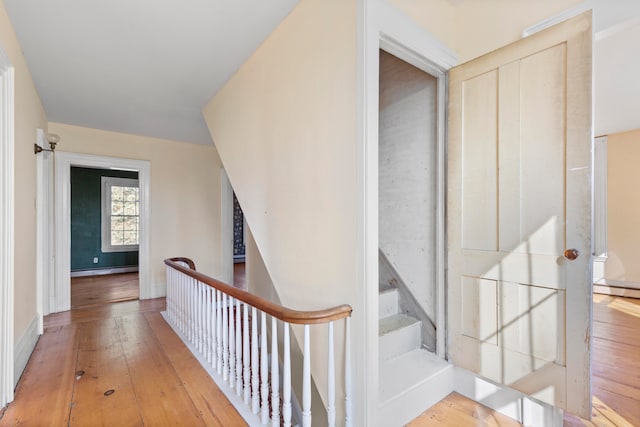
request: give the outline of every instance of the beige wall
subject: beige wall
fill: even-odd
[[[361,300],[362,290],[357,287],[357,125],[356,84],[357,75],[356,0],[303,0],[238,71],[204,109],[204,114],[221,158],[278,295],[284,305],[296,309],[326,308],[344,303],[351,304],[357,317],[363,319]],[[314,378],[319,390],[325,390],[326,364],[320,350],[327,345],[321,334],[312,338],[312,346],[319,356],[312,359]],[[356,376],[353,384],[363,384]],[[299,342],[299,331],[294,331]]]
[[[640,182],[640,169],[638,165],[640,161],[640,129],[627,132],[609,135],[607,140],[608,152],[608,182],[607,186],[608,208],[608,259],[605,265],[605,280],[610,281],[622,281],[640,283],[640,221],[640,193],[637,189]]]
[[[35,208],[36,186],[36,159],[32,149],[36,138],[36,128],[47,129],[47,119],[26,63],[5,9],[4,3],[0,2],[0,47],[8,56],[15,70],[15,188],[15,267],[14,308],[15,312],[14,325],[14,339],[17,343],[37,314],[36,295],[36,215]]]
[[[259,249],[284,304],[303,309],[326,307],[355,299],[356,201],[356,2],[341,0],[305,0],[300,3],[205,108],[204,113],[214,140]]]
[[[458,55],[460,64],[515,41],[521,38],[524,29],[573,7],[584,0],[469,0],[460,2],[456,7],[452,2],[444,0],[387,0],[432,34]]]
[[[390,3],[403,12],[419,25],[427,30],[451,50],[456,50],[457,33],[455,24],[456,18],[456,8],[449,0],[389,0]]]
[[[474,1],[468,0],[461,3],[456,9],[456,17],[457,37],[455,47],[460,64],[520,39],[524,29],[571,8],[582,2],[582,0],[492,0]]]
[[[163,259],[175,256],[185,256],[193,259],[199,271],[217,278],[221,271],[221,255],[220,160],[214,147],[175,141],[144,137],[56,123],[49,123],[49,130],[60,135],[58,150],[78,153],[146,160],[151,162],[150,249],[151,283],[155,294],[164,295],[166,282]]]

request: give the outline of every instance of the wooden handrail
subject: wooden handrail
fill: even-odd
[[[219,290],[272,316],[285,322],[293,324],[303,324],[307,325],[316,324],[322,324],[351,316],[352,311],[352,307],[346,304],[323,310],[307,311],[301,311],[292,309],[273,303],[255,295],[222,282],[196,271],[194,262],[188,258],[180,257],[165,259],[164,263],[168,266],[185,274],[209,286]],[[184,267],[180,262],[188,264],[189,268]]]

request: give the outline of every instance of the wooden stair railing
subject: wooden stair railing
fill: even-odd
[[[328,329],[327,362],[327,388],[326,403],[328,426],[336,426],[334,322],[343,319],[345,324],[344,373],[344,423],[339,424],[351,427],[352,423],[350,320],[352,309],[348,304],[323,310],[309,311],[294,310],[271,302],[245,291],[226,284],[196,271],[194,262],[187,258],[178,257],[164,260],[167,271],[167,306],[165,318],[200,361],[247,422],[251,425],[291,426],[293,418],[292,410],[290,340],[290,324],[304,325],[301,423],[303,427],[311,426],[311,370],[310,325],[326,324]],[[278,321],[283,324],[282,373],[281,378],[278,343]],[[271,353],[267,345],[267,315],[271,316]]]

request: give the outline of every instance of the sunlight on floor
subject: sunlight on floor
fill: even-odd
[[[632,426],[632,424],[603,402],[597,397],[593,396],[592,404],[593,410],[592,421],[595,425],[614,426],[620,427],[625,426]]]
[[[609,298],[609,295],[603,294],[598,294],[594,293],[593,295],[593,299],[594,303],[600,303],[604,301],[608,298]]]
[[[640,318],[640,305],[629,301],[620,299],[617,299],[606,306],[608,307],[624,313],[635,317]]]

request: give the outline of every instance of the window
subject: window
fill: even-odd
[[[106,177],[102,176],[102,252],[111,252],[137,251],[139,242],[139,187],[137,179]]]

